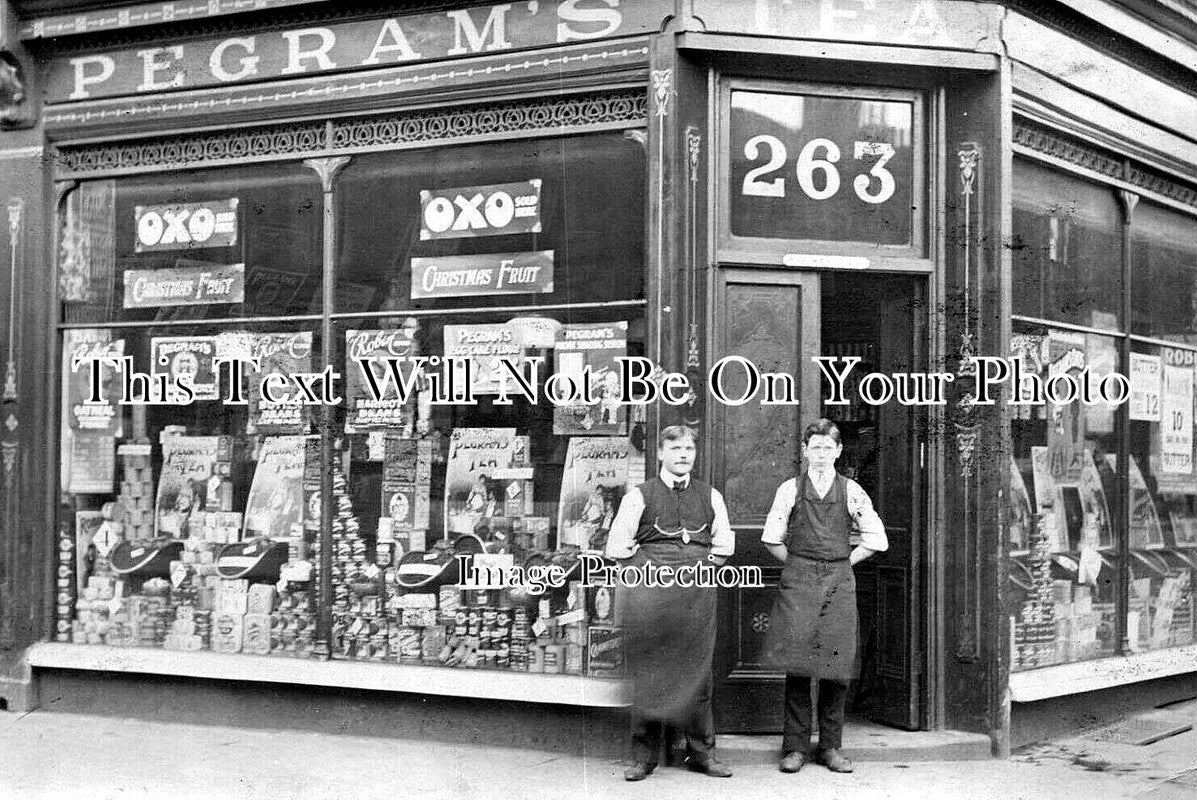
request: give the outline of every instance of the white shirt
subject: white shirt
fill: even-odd
[[[888,549],[888,541],[883,522],[875,511],[867,493],[854,481],[846,478],[846,498],[849,514],[853,521],[855,531],[860,534],[860,545],[870,550],[881,552]],[[791,478],[781,484],[776,492],[772,506],[767,516],[761,539],[766,544],[785,544],[789,517],[797,498],[797,478]],[[808,478],[816,492],[823,497],[830,491],[834,475],[833,471],[821,480],[808,473]]]
[[[614,521],[609,532],[605,553],[609,558],[624,559],[631,557],[640,546],[634,541],[645,506],[644,497],[638,488],[631,488],[625,493]],[[721,494],[712,487],[711,492],[711,503],[714,513],[711,534],[711,554],[717,556],[731,556],[734,552],[734,533],[730,525],[727,509]],[[689,475],[680,478],[662,469],[658,475],[668,488],[680,480],[688,486]]]

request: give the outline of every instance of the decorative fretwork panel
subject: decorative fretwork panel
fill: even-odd
[[[1182,204],[1197,208],[1197,187],[1177,181],[1144,165],[1135,162],[1066,134],[1023,119],[1016,119],[1014,127],[1014,143],[1029,150],[1076,166],[1088,171],[1161,196]]]
[[[267,160],[300,159],[342,152],[432,145],[463,140],[516,135],[551,135],[586,129],[644,125],[647,115],[647,98],[642,90],[627,90],[517,102],[466,106],[434,111],[411,111],[364,117],[264,126],[193,135],[162,137],[100,145],[63,146],[57,150],[56,174],[58,178],[92,178],[111,174],[173,170]]]

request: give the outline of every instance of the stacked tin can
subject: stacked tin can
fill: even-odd
[[[56,641],[68,642],[81,637],[74,635],[73,622],[76,618],[75,607],[78,597],[76,578],[77,558],[74,533],[70,525],[64,522],[59,528],[58,545],[56,628]],[[82,637],[86,643],[86,637],[84,633]]]
[[[1033,590],[1022,603],[1018,620],[1015,625],[1013,664],[1014,669],[1039,667],[1055,662],[1055,641],[1056,637],[1055,608],[1051,571],[1052,555],[1048,531],[1056,524],[1055,515],[1049,512],[1039,515],[1032,543],[1030,558]]]
[[[72,641],[81,644],[118,644],[109,640],[112,627],[111,617],[113,607],[118,606],[120,601],[114,603],[115,583],[110,577],[90,576],[82,596],[75,601],[75,619],[72,626]]]
[[[312,650],[316,625],[316,615],[311,595],[308,591],[294,591],[287,587],[279,592],[277,607],[272,613],[271,636],[271,654],[291,657],[310,657]]]
[[[202,612],[190,605],[175,607],[174,619],[166,636],[164,646],[167,649],[189,651],[208,649],[210,645],[211,623],[211,612]],[[199,621],[202,614],[204,622]]]
[[[151,463],[151,444],[145,440],[138,442],[126,442],[117,447],[117,452],[121,461],[123,478],[120,484],[119,502],[122,508],[126,539],[131,542],[153,538],[154,508],[155,495]]]
[[[534,638],[532,631],[532,610],[526,606],[517,606],[511,610],[512,619],[509,652],[509,665],[512,670],[521,671],[528,671],[529,648]]]

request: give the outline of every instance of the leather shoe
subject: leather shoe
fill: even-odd
[[[637,762],[625,770],[624,775],[626,781],[639,781],[643,780],[654,771],[656,765],[645,762]]]
[[[696,760],[688,757],[686,761],[686,766],[689,770],[702,773],[714,777],[726,778],[732,776],[733,772],[728,766],[712,758],[704,760]]]
[[[853,772],[853,766],[851,761],[845,757],[836,749],[828,749],[819,752],[819,761],[831,771],[841,773],[849,773]]]
[[[780,771],[784,773],[797,773],[805,764],[807,760],[806,755],[802,752],[796,750],[785,755],[781,761],[779,767]]]

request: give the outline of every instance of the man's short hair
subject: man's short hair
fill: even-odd
[[[842,443],[840,431],[837,426],[833,422],[826,418],[821,418],[811,423],[804,429],[803,436],[803,444],[806,445],[813,436],[829,436],[838,444]]]
[[[697,435],[695,431],[688,426],[682,425],[672,425],[663,429],[660,434],[658,447],[662,447],[668,442],[689,438],[693,444],[697,445]]]

